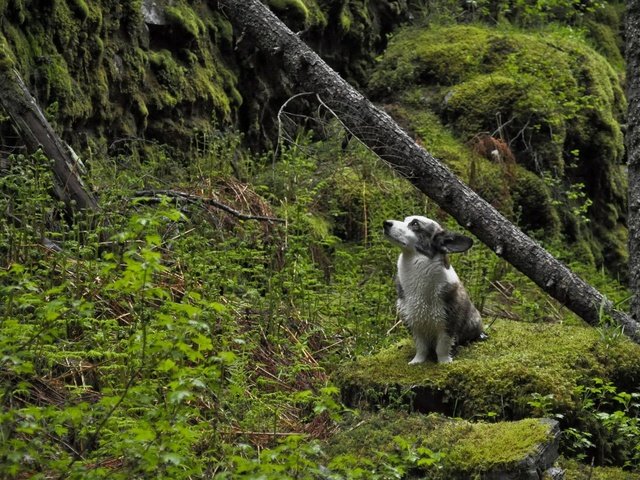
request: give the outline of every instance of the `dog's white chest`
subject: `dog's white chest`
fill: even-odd
[[[434,262],[422,255],[409,255],[402,253],[398,260],[398,280],[402,289],[402,294],[398,299],[397,305],[400,316],[411,329],[428,330],[438,331],[444,328],[446,317],[446,311],[442,296],[442,289],[448,285],[459,281],[457,275],[452,267],[446,268],[439,262]]]

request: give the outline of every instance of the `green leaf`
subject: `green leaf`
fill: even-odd
[[[149,428],[135,427],[130,430],[136,441],[144,442],[148,442],[152,441],[156,438],[156,434]]]
[[[183,457],[175,453],[169,452],[165,453],[163,453],[161,457],[164,462],[166,463],[170,463],[174,465],[179,465],[183,462]]]
[[[199,351],[204,352],[213,350],[213,344],[210,338],[204,335],[200,334],[194,338],[195,343],[197,343]],[[230,351],[225,353],[231,353]],[[230,363],[229,361],[224,363]]]
[[[191,397],[192,397],[192,392],[188,390],[180,389],[182,390],[177,390],[169,393],[168,398],[169,403],[174,404],[180,404]]]
[[[160,371],[161,372],[167,372],[172,370],[176,368],[177,366],[175,362],[171,359],[166,359],[162,361],[157,365],[156,370]]]
[[[229,364],[233,363],[236,359],[237,358],[236,354],[230,351],[225,351],[218,353],[217,357],[225,364]]]

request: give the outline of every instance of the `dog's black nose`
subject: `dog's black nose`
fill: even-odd
[[[392,221],[388,220],[386,220],[383,222],[383,226],[385,230],[391,228],[392,224],[393,224]]]

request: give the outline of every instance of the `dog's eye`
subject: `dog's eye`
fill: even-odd
[[[409,224],[410,227],[414,227],[418,226],[418,222],[415,218],[414,220],[412,220]]]

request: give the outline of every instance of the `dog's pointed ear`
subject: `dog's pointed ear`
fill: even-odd
[[[443,231],[435,235],[433,240],[436,250],[442,253],[459,253],[467,251],[473,244],[473,240],[470,238],[460,234],[452,232]]]

